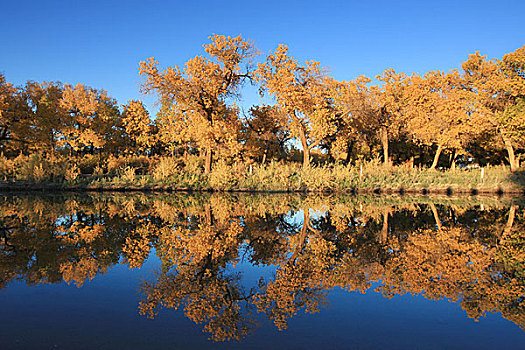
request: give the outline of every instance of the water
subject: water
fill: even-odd
[[[5,196],[0,199],[0,349],[131,349],[280,348],[294,349],[317,348],[399,349],[412,348],[436,349],[451,348],[525,348],[525,221],[523,200],[510,198],[388,197],[269,195],[170,194],[64,195],[47,196]]]

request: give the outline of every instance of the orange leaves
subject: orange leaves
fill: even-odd
[[[415,75],[407,80],[405,87],[406,104],[403,109],[405,116],[407,130],[419,143],[430,145],[435,143],[441,146],[462,149],[478,134],[482,131],[480,121],[470,107],[474,97],[472,93],[462,89],[462,81],[457,70],[447,74],[440,72],[429,72],[422,77]]]
[[[256,53],[253,45],[239,36],[235,38],[217,35],[210,38],[212,42],[204,47],[212,59],[197,56],[189,60],[182,71],[176,66],[160,72],[157,67],[158,63],[152,58],[145,62],[141,62],[139,71],[142,76],[146,77],[146,81],[143,85],[143,91],[150,92],[157,92],[163,104],[159,126],[161,136],[166,144],[174,142],[194,142],[201,150],[205,150],[211,158],[211,152],[221,152],[225,149],[237,150],[236,144],[239,138],[240,124],[236,106],[227,104],[229,98],[237,95],[240,84],[246,79],[251,77],[249,70],[241,71],[241,63],[250,64],[251,59]]]
[[[58,143],[61,147],[67,145],[77,151],[82,151],[88,148],[101,148],[107,145],[109,139],[113,144],[119,140],[115,135],[119,121],[119,112],[116,106],[116,102],[108,96],[106,92],[102,90],[97,90],[81,84],[75,86],[65,85],[62,98],[60,102],[61,107],[67,111],[68,117],[58,131]]]
[[[153,126],[148,112],[141,101],[134,100],[130,100],[127,105],[123,106],[124,110],[122,114],[122,124],[127,135],[131,140],[131,145],[128,146],[130,151],[144,151],[152,147],[156,142],[156,138],[154,134],[154,126]]]
[[[252,64],[252,58],[258,54],[258,52],[255,48],[254,44],[242,38],[240,35],[234,38],[222,35],[214,35],[209,37],[212,43],[204,45],[204,48],[207,53],[221,63],[222,63],[223,67],[232,72],[239,72],[240,70],[239,64],[244,63],[250,65]]]
[[[329,85],[330,79],[325,77],[326,71],[322,69],[319,62],[307,61],[304,66],[299,65],[296,59],[288,55],[288,48],[284,45],[279,45],[275,52],[267,57],[266,62],[259,64],[256,73],[256,78],[261,84],[261,91],[267,90],[271,95],[275,96],[280,109],[287,114],[288,118],[286,129],[290,131],[291,135],[299,139],[303,147],[304,157],[303,166],[309,166],[309,151],[320,144],[325,137],[335,132],[334,122],[337,112],[331,107]]]
[[[72,113],[78,113],[84,115],[92,115],[97,111],[98,107],[98,102],[96,93],[82,84],[77,84],[76,86],[66,85],[64,89],[63,96],[61,102],[61,106]]]

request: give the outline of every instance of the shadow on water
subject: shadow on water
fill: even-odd
[[[160,257],[161,267],[156,277],[141,284],[139,310],[141,315],[153,318],[167,308],[180,309],[216,341],[240,340],[251,334],[257,325],[255,314],[263,315],[280,330],[285,330],[295,315],[320,311],[327,302],[328,292],[335,288],[363,292],[375,290],[388,299],[395,295],[420,294],[430,300],[446,299],[458,302],[469,318],[478,319],[493,311],[523,328],[525,324],[525,223],[523,199],[490,197],[360,196],[241,195],[237,194],[151,195],[137,193],[129,195],[80,195],[4,197],[0,201],[0,288],[8,288],[14,280],[22,280],[29,285],[43,285],[64,282],[80,286],[120,264],[139,269],[152,253]],[[233,268],[239,263],[273,268],[272,273],[263,275],[251,283],[245,281],[241,272]]]

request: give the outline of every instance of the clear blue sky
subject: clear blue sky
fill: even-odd
[[[300,60],[313,59],[318,60],[329,69],[335,78],[349,80],[359,75],[375,76],[390,67],[409,73],[439,69],[446,71],[458,67],[468,54],[479,51],[490,57],[500,58],[505,54],[525,45],[525,0],[473,1],[303,1],[140,1],[13,1],[3,0],[0,9],[0,32],[2,36],[0,47],[0,69],[11,83],[22,84],[28,80],[56,80],[74,84],[79,82],[106,90],[122,104],[132,98],[144,98],[139,92],[138,62],[153,55],[163,65],[181,65],[195,55],[203,53],[202,47],[210,34],[241,35],[254,41],[263,55],[268,53],[281,43],[288,44],[291,54]],[[242,104],[258,103],[255,94],[250,91]],[[148,106],[153,109],[153,97],[145,98]]]

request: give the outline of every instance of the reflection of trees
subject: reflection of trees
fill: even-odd
[[[323,239],[319,233],[311,227],[309,209],[305,208],[303,212],[303,222],[301,230],[294,235],[288,237],[288,242],[284,247],[287,254],[283,254],[278,268],[273,279],[265,283],[261,280],[261,290],[254,296],[254,302],[260,312],[264,312],[275,324],[280,329],[284,329],[288,326],[286,320],[294,315],[301,309],[311,313],[319,311],[319,306],[325,303],[327,291],[327,286],[323,285],[325,272],[329,271],[334,261],[332,255],[334,248],[332,243]]]
[[[489,205],[463,203],[395,201],[387,197],[365,198],[360,202],[354,198],[245,196],[212,194],[199,196],[178,195],[162,196],[67,197],[56,200],[37,198],[7,198],[0,205],[0,287],[16,279],[23,279],[29,284],[73,282],[79,286],[118,263],[140,268],[154,247],[163,265],[155,280],[144,283],[142,287],[144,298],[140,305],[140,313],[153,317],[163,308],[182,309],[191,320],[202,325],[214,340],[240,339],[252,330],[254,309],[272,320],[280,330],[286,328],[288,320],[300,312],[316,312],[326,301],[328,291],[335,287],[364,293],[375,282],[382,282],[377,289],[387,297],[405,293],[420,294],[432,300],[447,298],[458,302],[471,318],[477,319],[487,312],[497,312],[521,326],[525,327],[525,221],[523,208],[515,204],[506,207],[499,202]],[[234,268],[239,262],[276,267],[273,275],[262,278],[257,285],[247,285]]]
[[[141,290],[147,297],[140,305],[140,312],[153,318],[160,306],[177,309],[183,305],[186,316],[195,322],[205,324],[204,330],[212,334],[212,338],[219,341],[239,339],[250,330],[249,318],[241,312],[242,304],[248,299],[238,281],[238,276],[226,272],[226,264],[235,264],[238,260],[238,252],[242,239],[242,228],[238,220],[222,223],[216,223],[209,209],[202,221],[196,228],[190,229],[180,227],[173,229],[170,225],[164,228],[158,238],[157,251],[163,263],[163,270],[154,283],[144,283]]]
[[[81,201],[66,200],[59,203],[40,198],[14,198],[10,201],[5,199],[0,210],[0,265],[1,277],[0,286],[4,286],[13,279],[23,279],[30,285],[46,283],[73,282],[78,286],[106,271],[108,267],[117,263],[120,258],[122,243],[126,234],[133,224],[121,216],[113,216],[106,214],[107,210],[91,200]]]

